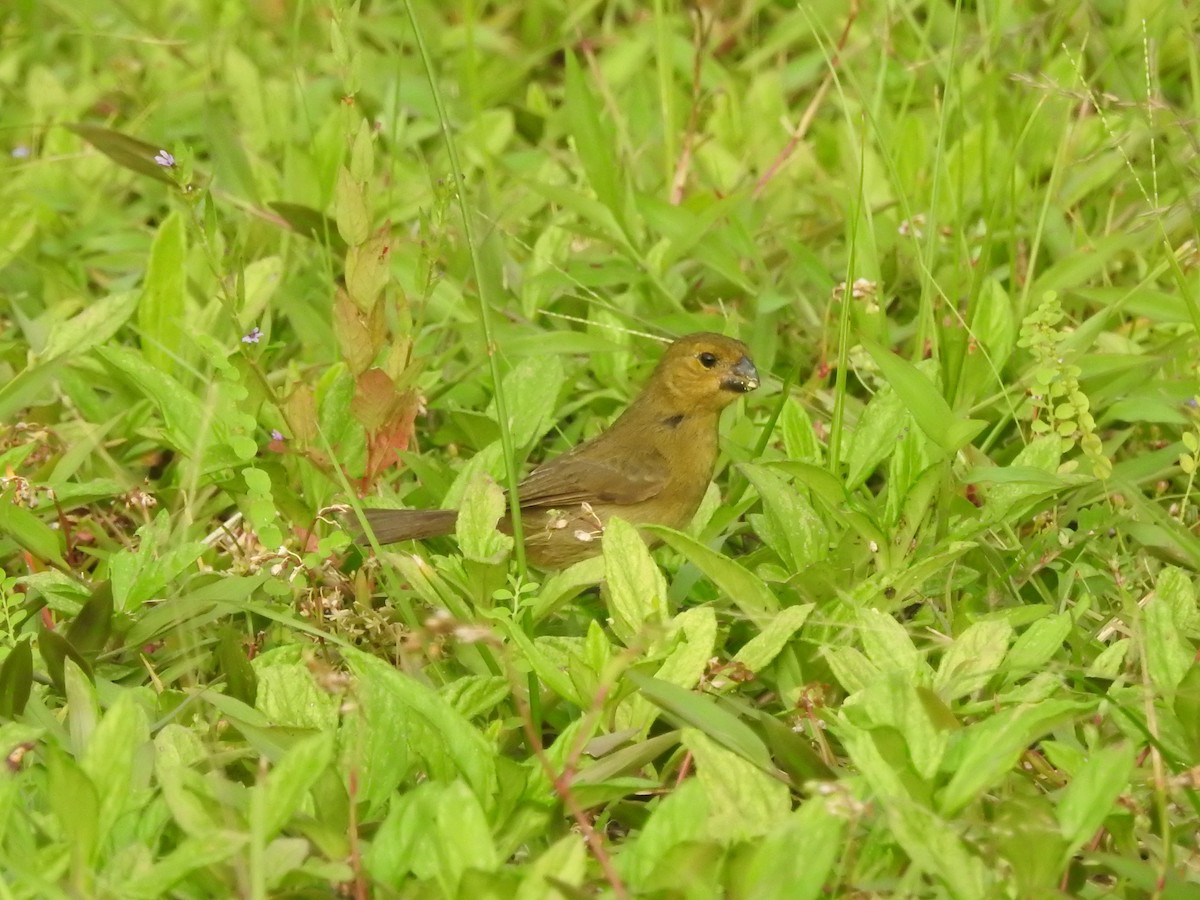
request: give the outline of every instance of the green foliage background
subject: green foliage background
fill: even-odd
[[[1200,59],[1193,6],[1167,2],[587,3],[115,3],[15,0],[0,12],[0,586],[0,896],[709,896],[1200,897],[1200,622],[1196,501]],[[602,558],[551,576],[531,570],[490,524],[524,468],[597,432],[631,398],[666,338],[703,328],[738,335],[750,345],[766,384],[726,416],[721,471],[695,523],[651,553],[633,529],[614,522]],[[458,538],[365,553],[350,543],[356,505],[462,506]]]

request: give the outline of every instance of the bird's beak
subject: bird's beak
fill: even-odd
[[[748,357],[744,356],[731,368],[729,375],[722,381],[722,388],[739,393],[747,393],[756,389],[760,382],[756,368]]]

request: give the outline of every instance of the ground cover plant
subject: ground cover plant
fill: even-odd
[[[0,897],[825,897],[1200,897],[1200,569],[1197,176],[1200,69],[1193,8],[1183,2],[814,2],[234,3],[14,2],[0,12],[0,746]],[[493,525],[522,471],[598,432],[631,399],[668,339],[700,329],[737,336],[750,346],[764,384],[724,415],[720,471],[694,523],[650,549],[630,525],[610,524],[602,556],[560,573],[535,570]],[[361,504],[464,509],[455,537],[385,548],[355,546],[353,524]]]

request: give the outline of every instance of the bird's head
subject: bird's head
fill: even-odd
[[[648,386],[648,393],[658,392],[663,400],[676,411],[683,413],[706,410],[719,411],[741,395],[756,389],[760,383],[756,368],[748,356],[748,348],[740,341],[713,333],[697,333],[682,337],[669,346],[657,366]]]

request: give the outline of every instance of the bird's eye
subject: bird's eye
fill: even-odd
[[[717,356],[710,352],[702,352],[697,357],[702,366],[709,369],[713,368],[717,364],[718,360]]]

